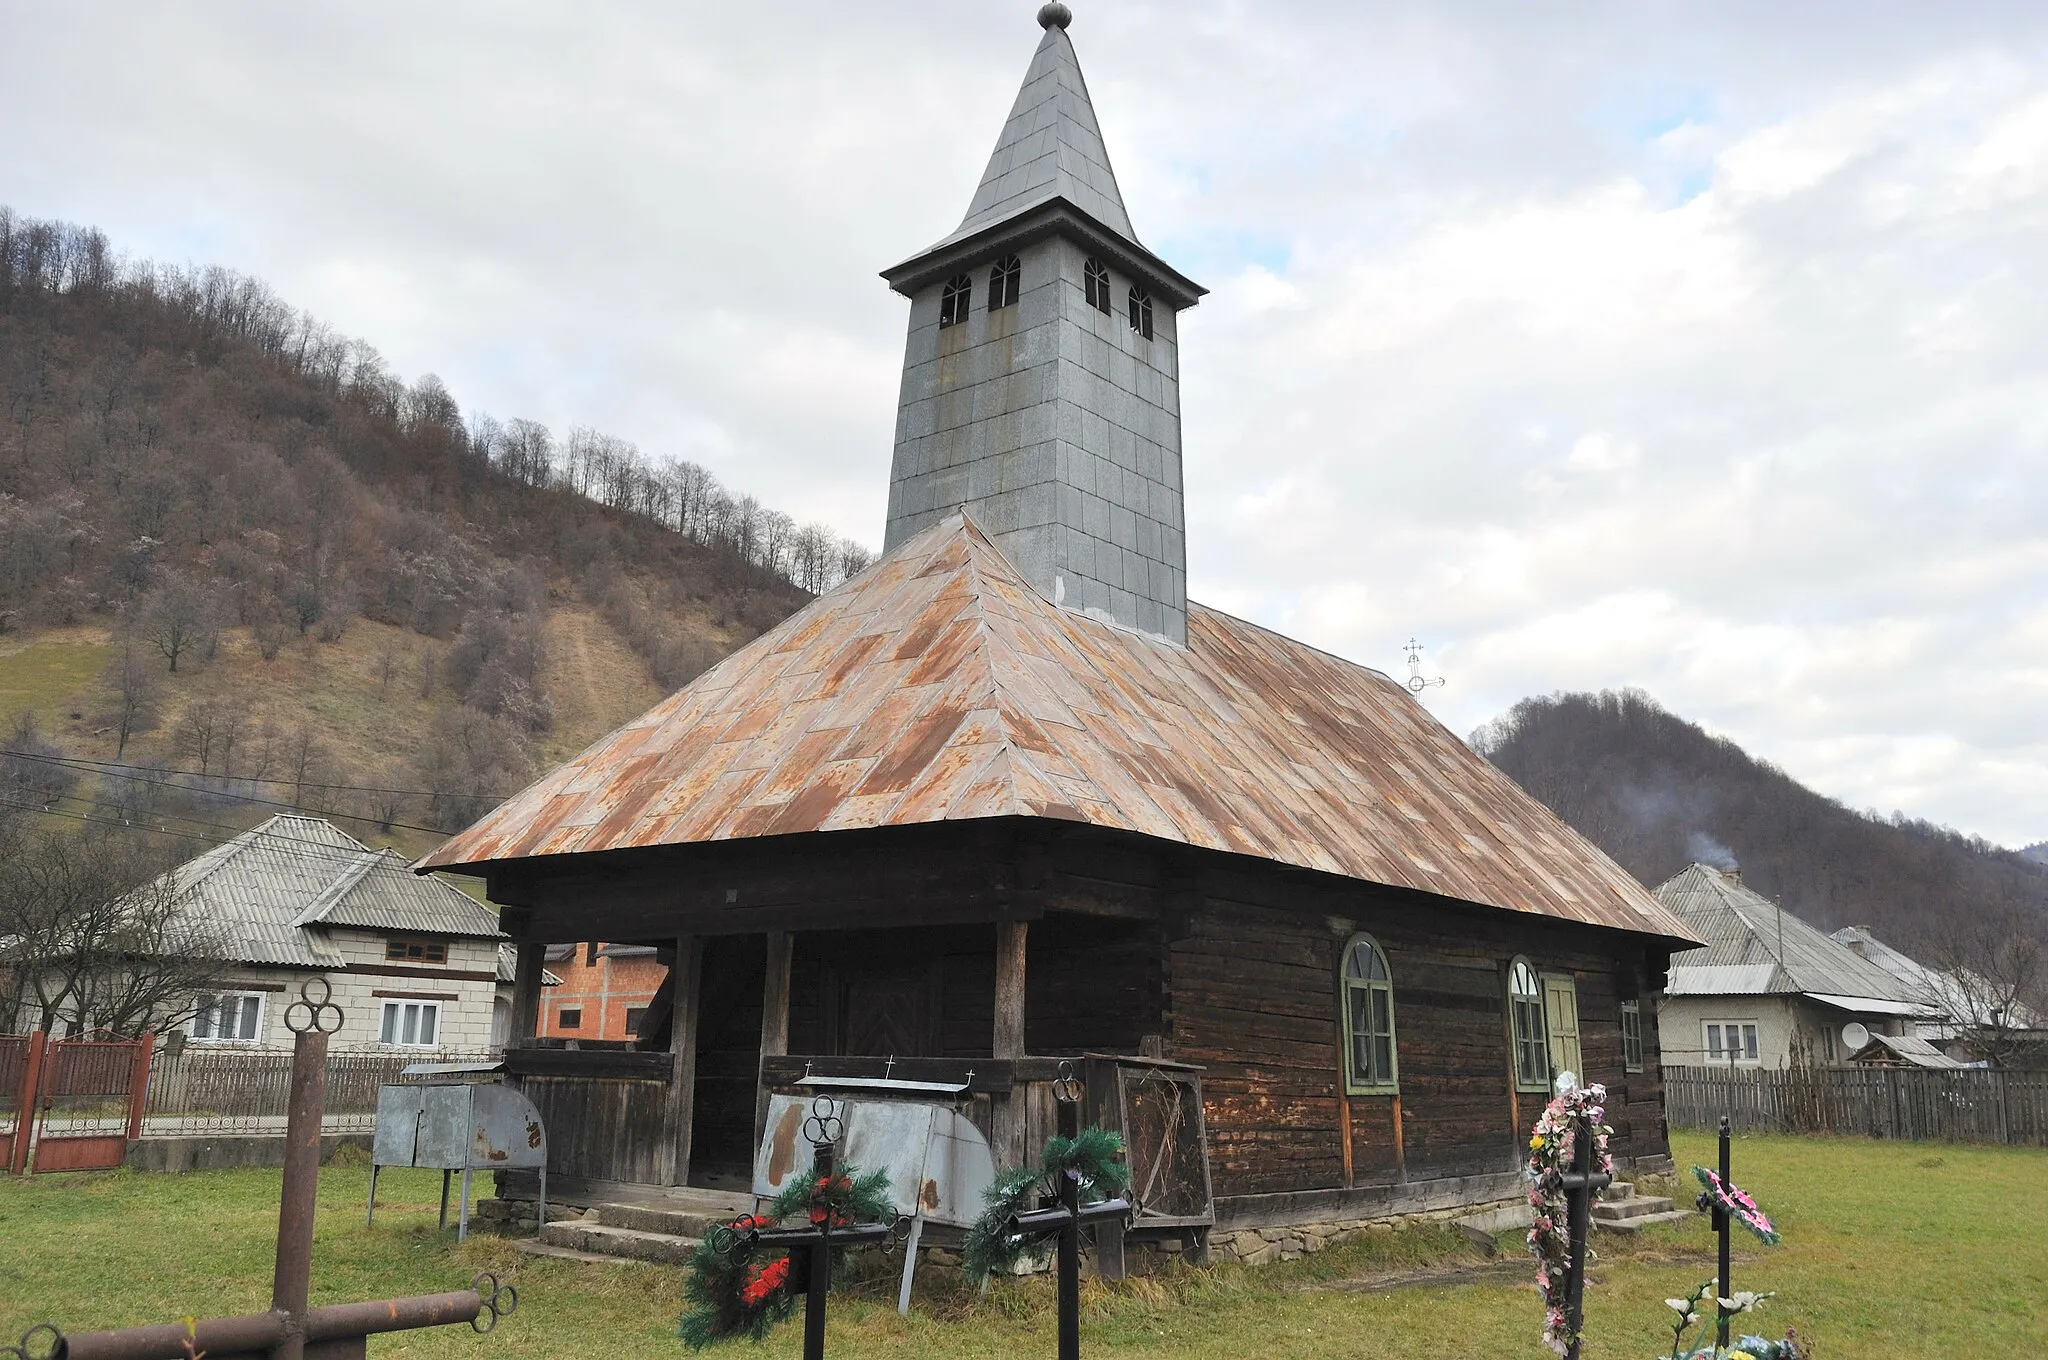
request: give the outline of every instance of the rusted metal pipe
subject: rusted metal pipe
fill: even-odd
[[[188,1340],[192,1350],[215,1356],[272,1349],[286,1336],[287,1318],[283,1313],[271,1312],[199,1321],[190,1328],[181,1323],[68,1335],[59,1354],[60,1360],[185,1360]]]
[[[305,1341],[302,1322],[308,1307],[312,1247],[316,1204],[328,1034],[311,1026],[295,1034],[273,1288],[273,1310],[289,1318],[284,1336],[272,1347],[273,1360],[302,1360]]]
[[[311,1309],[306,1316],[304,1335],[308,1342],[315,1342],[474,1321],[483,1311],[482,1297],[475,1289],[431,1295],[332,1305]]]

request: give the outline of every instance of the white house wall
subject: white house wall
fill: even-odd
[[[258,990],[264,994],[259,1043],[269,1046],[288,1046],[293,1038],[285,1022],[285,1008],[299,997],[299,985],[314,976],[324,977],[332,989],[331,1000],[344,1011],[343,1026],[330,1041],[334,1046],[375,1046],[379,1043],[382,1008],[386,1001],[427,1000],[440,1002],[437,1041],[432,1051],[482,1052],[490,1048],[493,1002],[496,995],[497,941],[460,938],[448,941],[448,962],[444,965],[391,963],[386,960],[386,936],[358,930],[329,929],[326,942],[347,961],[343,970],[320,973],[296,969],[237,967],[217,990]]]

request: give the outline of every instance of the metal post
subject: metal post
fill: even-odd
[[[1567,1271],[1565,1311],[1570,1342],[1566,1360],[1579,1360],[1581,1331],[1583,1324],[1583,1297],[1586,1255],[1590,1228],[1591,1170],[1591,1153],[1594,1135],[1590,1121],[1580,1115],[1574,1122],[1573,1151],[1566,1191],[1568,1211],[1569,1255]]]
[[[1732,1298],[1730,1247],[1730,1216],[1716,1198],[1713,1220],[1718,1237],[1717,1345],[1724,1349],[1728,1346],[1729,1315],[1726,1309],[1718,1300]],[[1719,1152],[1719,1173],[1724,1191],[1731,1183],[1731,1127],[1729,1118],[1723,1115],[1718,1122]]]
[[[1079,1174],[1069,1169],[1062,1173],[1058,1190],[1060,1204],[1068,1216],[1058,1233],[1058,1360],[1079,1360],[1078,1312],[1079,1278]],[[1077,1099],[1056,1100],[1057,1126],[1060,1137],[1071,1140],[1079,1135],[1079,1103]]]
[[[328,1035],[315,1027],[295,1034],[273,1291],[273,1310],[286,1315],[286,1337],[270,1352],[275,1360],[302,1360],[305,1344],[303,1321],[308,1305],[310,1266],[317,1189]]]
[[[25,1175],[29,1160],[29,1148],[35,1124],[41,1071],[46,1050],[47,1034],[39,1029],[30,1035],[18,1096],[10,1165],[6,1169],[14,1176]]]
[[[829,1208],[817,1225],[819,1241],[808,1253],[808,1273],[803,1356],[805,1360],[823,1360],[827,1302],[832,1264],[829,1240],[832,1226]],[[817,1182],[827,1180],[834,1174],[835,1150],[831,1141],[814,1144],[813,1176],[815,1189]]]

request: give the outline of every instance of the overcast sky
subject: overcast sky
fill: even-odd
[[[1133,220],[1147,245],[1214,291],[1181,325],[1191,595],[1397,675],[1411,633],[1450,682],[1427,701],[1461,735],[1528,693],[1634,685],[1851,806],[1908,811],[2015,845],[2048,835],[2048,4],[1198,4],[1075,0],[1074,37]],[[381,350],[402,377],[438,372],[467,409],[598,428],[708,465],[734,488],[879,547],[906,305],[875,274],[958,224],[1038,38],[1033,2],[135,5],[0,0],[0,200],[27,214],[98,224],[131,253],[238,267]]]

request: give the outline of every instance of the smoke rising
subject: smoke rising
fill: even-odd
[[[1739,868],[1739,863],[1733,851],[1727,846],[1707,833],[1695,830],[1687,835],[1686,852],[1689,859],[1723,871],[1730,871]]]

